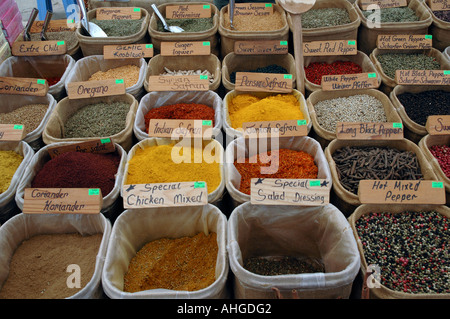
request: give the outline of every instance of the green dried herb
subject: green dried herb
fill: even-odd
[[[313,9],[306,12],[302,14],[302,27],[307,29],[311,29],[315,28],[336,26],[351,23],[349,14],[346,9],[340,8],[323,8],[321,9]]]
[[[377,60],[379,61],[384,72],[387,76],[394,79],[395,77],[396,70],[436,70],[440,69],[440,64],[434,57],[419,53],[386,53],[377,56]]]
[[[417,21],[420,19],[411,8],[407,7],[395,7],[393,8],[384,8],[380,9],[380,13],[381,23],[394,22],[412,22]],[[372,10],[363,11],[364,16],[367,18],[375,12]]]
[[[93,19],[89,21],[96,24],[106,33],[108,37],[116,37],[129,36],[138,33],[141,29],[144,18],[139,19],[135,19],[115,20],[101,20]]]
[[[182,28],[186,32],[200,32],[205,31],[211,29],[214,25],[212,16],[211,18],[204,18],[182,19],[166,19],[167,24],[171,26],[178,26]],[[157,31],[163,32],[165,31],[161,22],[158,19],[157,24]]]

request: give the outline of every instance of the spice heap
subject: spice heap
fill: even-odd
[[[448,10],[442,10],[438,11],[433,11],[433,13],[436,17],[437,18],[441,20],[446,22],[450,22],[450,11]]]
[[[209,82],[212,83],[214,82],[214,74],[213,74],[207,70],[176,70],[178,71],[168,69],[167,67],[164,67],[165,72],[159,75],[165,75],[169,76],[178,75],[207,75],[208,77]]]
[[[331,63],[323,62],[313,62],[305,67],[305,75],[307,80],[317,85],[321,85],[322,76],[327,75],[357,74],[362,72],[362,67],[356,63],[351,61],[335,61]]]
[[[386,75],[390,78],[395,79],[396,70],[436,70],[440,69],[440,65],[438,61],[433,57],[422,53],[385,53],[377,56],[377,59],[381,65],[382,69]]]
[[[100,188],[103,197],[107,196],[114,187],[117,174],[120,162],[120,158],[117,153],[97,154],[93,153],[71,152],[66,152],[46,162],[34,177],[31,183],[31,187],[36,188]]]
[[[128,162],[128,170],[125,179],[127,184],[165,183],[180,182],[206,181],[208,192],[209,194],[218,188],[221,182],[221,177],[220,165],[214,148],[210,151],[205,151],[206,147],[201,148],[182,146],[171,144],[169,145],[161,145],[137,148],[135,153]]]
[[[206,31],[214,27],[214,22],[212,17],[208,18],[197,18],[175,19],[166,19],[167,24],[170,26],[178,26],[182,28],[186,32],[201,32]],[[165,32],[164,26],[159,19],[157,22],[157,31],[161,32]]]
[[[10,187],[11,181],[15,173],[22,162],[24,158],[23,156],[19,154],[14,151],[6,151],[2,150],[0,153],[0,194],[4,193]]]
[[[250,194],[251,188],[251,178],[270,178],[297,179],[313,179],[317,178],[318,172],[318,168],[314,161],[314,157],[303,151],[299,151],[288,149],[280,149],[273,151],[269,151],[266,153],[262,153],[246,158],[239,158],[235,160],[234,165],[241,176],[240,188],[240,192],[247,194]],[[262,166],[267,171],[262,174],[261,171]]]
[[[211,120],[214,127],[214,118],[215,112],[213,108],[207,105],[194,103],[180,103],[178,104],[169,105],[158,107],[152,108],[146,113],[144,117],[145,121],[145,129],[147,134],[148,132],[149,124],[151,119],[178,119],[201,120]]]
[[[20,107],[10,112],[4,113],[0,113],[0,124],[20,124],[24,125],[24,131],[25,135],[35,130],[39,126],[43,119],[48,109],[48,104],[28,104]]]
[[[234,71],[230,73],[230,81],[231,83],[235,83],[236,77],[236,72],[245,72],[264,73],[284,74],[287,74],[288,72],[285,68],[275,64],[274,64],[266,66],[257,68],[252,70]]]
[[[251,94],[238,94],[228,102],[228,111],[232,128],[242,128],[242,124],[246,122],[272,121],[283,120],[300,120],[305,118],[300,108],[300,103],[294,95],[290,94],[279,94],[260,98]]]
[[[449,223],[448,218],[434,211],[424,212],[410,212],[406,211],[396,214],[387,212],[377,213],[369,213],[362,216],[356,221],[355,225],[362,244],[365,258],[368,265],[378,265],[381,283],[388,288],[397,291],[414,294],[421,293],[450,293],[449,267],[450,263],[449,244],[450,240]]]
[[[450,92],[441,90],[431,90],[429,91],[425,91],[418,93],[413,93],[407,92],[397,95],[398,99],[403,106],[408,117],[414,122],[425,127],[428,116],[435,115],[450,115]]]
[[[431,153],[437,160],[440,167],[444,173],[447,178],[450,178],[450,146],[446,145],[434,145],[430,147],[429,148],[429,149]]]
[[[46,78],[46,79],[48,83],[49,87],[54,85],[58,83],[61,79],[61,77],[57,76],[53,77],[50,77]]]
[[[89,235],[83,236],[73,233],[59,234],[36,235],[24,241],[19,245],[14,253],[10,264],[9,275],[5,283],[0,291],[0,299],[61,299],[69,297],[83,289],[89,282],[94,274],[96,259],[102,238],[102,234]],[[81,277],[80,288],[74,288],[68,287],[67,282],[69,274],[66,269],[70,264],[75,264],[79,266],[81,270]]]
[[[342,8],[322,8],[320,9],[312,9],[302,14],[302,28],[309,29],[319,28],[324,27],[332,27],[351,23],[351,20],[349,14],[346,9]]]
[[[419,180],[423,179],[419,163],[416,154],[410,151],[403,151],[389,147],[361,146],[345,146],[335,151],[332,156],[335,163],[339,181],[344,188],[350,192],[358,194],[359,181],[367,179],[384,180]]]
[[[216,233],[211,232],[207,235],[200,233],[191,237],[185,237],[174,239],[164,238],[149,242],[140,249],[130,262],[127,272],[124,277],[124,291],[133,293],[145,290],[156,289],[166,289],[182,291],[196,291],[210,286],[215,280],[215,269],[218,252],[217,237]]]
[[[124,102],[105,103],[97,103],[84,106],[77,111],[70,117],[68,119],[64,125],[64,138],[74,138],[97,137],[111,136],[120,132],[126,127],[126,118],[130,108],[129,103]]]
[[[72,31],[63,31],[59,32],[46,32],[46,36],[48,40],[57,41],[61,41],[61,40],[65,41],[66,47],[68,52],[72,51],[78,44],[78,39],[76,35],[76,32]],[[31,35],[30,33],[31,41],[41,41],[41,38],[40,33],[32,33]]]
[[[317,102],[314,107],[318,122],[321,127],[327,131],[336,132],[336,127],[338,122],[386,122],[387,120],[385,111],[382,102],[373,96],[365,94],[361,94],[345,97],[341,97]]]
[[[265,15],[261,16],[251,15],[234,15],[233,22],[233,31],[270,31],[277,30],[281,29],[286,26],[286,21],[284,21],[280,12],[274,8],[273,14]],[[223,14],[223,27],[231,30],[230,21],[228,10],[225,10]]]
[[[134,19],[112,20],[104,20],[90,19],[90,22],[97,24],[106,34],[109,37],[120,37],[129,36],[137,33],[141,30],[144,18],[139,19]]]
[[[381,23],[402,22],[414,22],[419,20],[419,17],[415,14],[414,10],[408,7],[394,7],[392,8],[382,8],[379,10],[381,15],[380,20]],[[372,9],[363,11],[364,16],[368,19],[374,13]]]
[[[112,79],[123,79],[126,87],[128,88],[134,85],[138,82],[140,70],[139,66],[133,65],[126,65],[114,68],[105,71],[98,71],[91,75],[88,81],[94,81]]]
[[[244,268],[249,271],[264,276],[270,276],[294,274],[310,273],[325,272],[324,265],[319,261],[309,257],[304,257],[300,258],[288,256],[282,256],[280,257],[254,257],[246,259],[244,263]]]

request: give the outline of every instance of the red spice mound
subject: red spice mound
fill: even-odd
[[[309,64],[305,69],[305,75],[307,80],[317,85],[321,85],[322,76],[327,75],[334,75],[351,74],[362,73],[362,67],[355,63],[350,61],[335,61],[330,64],[325,62],[314,62]]]
[[[250,194],[251,180],[253,178],[272,178],[295,179],[299,179],[308,178],[313,179],[317,178],[318,172],[318,168],[314,161],[313,156],[303,151],[299,151],[288,149],[281,149],[277,151],[269,151],[266,153],[262,153],[249,158],[241,159],[237,159],[233,164],[241,175],[241,180],[240,191],[246,194]],[[271,167],[271,171],[264,174],[261,173],[261,167],[267,168]]]
[[[189,103],[180,103],[178,104],[168,105],[155,108],[152,109],[144,116],[145,120],[145,128],[147,134],[149,125],[151,119],[177,119],[200,120],[211,120],[214,127],[214,109],[211,107],[203,104]]]

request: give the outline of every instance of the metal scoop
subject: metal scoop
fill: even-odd
[[[30,15],[29,19],[25,28],[25,33],[24,31],[23,37],[24,41],[31,41],[30,31],[31,27],[35,20],[39,12],[40,11],[36,8],[33,8],[33,9]]]
[[[162,23],[165,30],[173,33],[177,33],[184,32],[184,31],[185,30],[178,26],[169,26],[160,12],[157,8],[155,4],[152,4],[151,6],[153,10],[156,14]]]
[[[88,21],[87,13],[85,7],[84,0],[77,0],[77,2],[81,9],[82,16],[81,21],[81,25],[91,37],[108,37],[106,33],[96,24]]]
[[[42,41],[46,41],[47,40],[46,31],[48,27],[48,26],[53,14],[52,11],[48,10],[46,14],[45,21],[44,19],[44,24],[42,29],[40,35]]]
[[[234,0],[230,0],[229,3],[229,12],[230,24],[230,28],[233,29],[234,29],[233,21],[234,17],[235,0],[234,2]]]

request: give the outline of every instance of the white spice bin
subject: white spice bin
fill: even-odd
[[[230,297],[226,285],[229,267],[226,248],[226,229],[227,221],[225,215],[215,206],[208,204],[204,206],[133,209],[124,211],[114,223],[105,260],[102,279],[103,288],[107,296],[113,299],[175,299],[179,298],[192,299],[222,299]],[[214,231],[217,235],[218,254],[215,267],[215,281],[208,287],[195,291],[180,291],[165,289],[154,289],[131,293],[124,291],[124,276],[131,260],[144,245],[152,241],[163,238],[179,238],[187,236],[191,237],[202,231],[206,235]]]
[[[323,151],[319,143],[315,140],[307,136],[300,137],[285,137],[277,140],[277,145],[271,145],[272,141],[269,139],[266,144],[260,142],[250,141],[251,139],[240,137],[232,141],[227,147],[225,153],[225,163],[226,167],[225,172],[225,182],[226,188],[231,197],[234,208],[245,202],[249,202],[251,198],[249,194],[246,194],[240,191],[241,175],[233,164],[237,160],[245,157],[247,162],[249,157],[254,156],[262,152],[270,151],[274,149],[289,149],[297,151],[302,151],[309,154],[314,157],[314,162],[318,168],[318,179],[324,179],[330,182],[330,188],[332,184],[332,175]],[[266,149],[261,149],[266,145]],[[266,176],[270,178],[271,174]]]
[[[2,225],[0,229],[0,254],[1,258],[0,267],[0,284],[2,287],[6,280],[9,272],[10,262],[15,250],[24,241],[34,236],[54,234],[63,234],[76,233],[84,236],[102,233],[102,238],[98,252],[95,261],[95,269],[92,277],[82,289],[66,299],[99,299],[103,298],[103,292],[101,280],[101,275],[106,254],[107,247],[111,231],[111,223],[101,214],[24,214],[23,213],[15,216]],[[67,272],[67,277],[71,274]],[[80,273],[83,274],[83,268]]]
[[[399,214],[403,212],[425,212],[434,211],[446,217],[447,219],[450,218],[450,210],[448,206],[440,205],[389,205],[363,204],[357,208],[354,212],[348,219],[354,236],[357,242],[358,249],[361,261],[360,275],[363,279],[369,267],[366,257],[366,252],[362,243],[356,227],[357,221],[364,215],[372,213],[383,213],[387,212],[393,214]],[[373,287],[367,287],[368,291],[368,297],[371,299],[448,299],[450,294],[446,293],[439,294],[435,293],[407,293],[391,289],[382,284],[378,281],[372,282]],[[376,274],[372,277],[376,279]],[[378,275],[383,276],[382,272]],[[373,269],[368,272],[372,273]]]
[[[234,294],[235,299],[273,299],[278,297],[273,288],[277,289],[283,299],[293,298],[324,299],[349,298],[354,280],[360,267],[360,258],[357,245],[348,222],[339,210],[331,204],[309,207],[253,205],[249,203],[244,203],[236,208],[230,216],[228,223],[228,250],[230,266],[233,274]],[[247,259],[253,257],[270,257],[272,256],[307,257],[319,260],[323,263],[325,271],[321,272],[283,275],[265,276],[253,273],[244,268],[244,264]]]
[[[222,100],[218,94],[212,91],[187,91],[183,92],[167,91],[163,91],[159,92],[155,91],[147,94],[140,100],[133,128],[134,134],[139,141],[150,137],[146,130],[145,115],[151,110],[155,108],[171,105],[179,103],[184,103],[188,104],[192,103],[203,104],[208,106],[214,109],[214,124],[212,132],[213,138],[220,137],[221,133],[223,119],[222,112]]]

